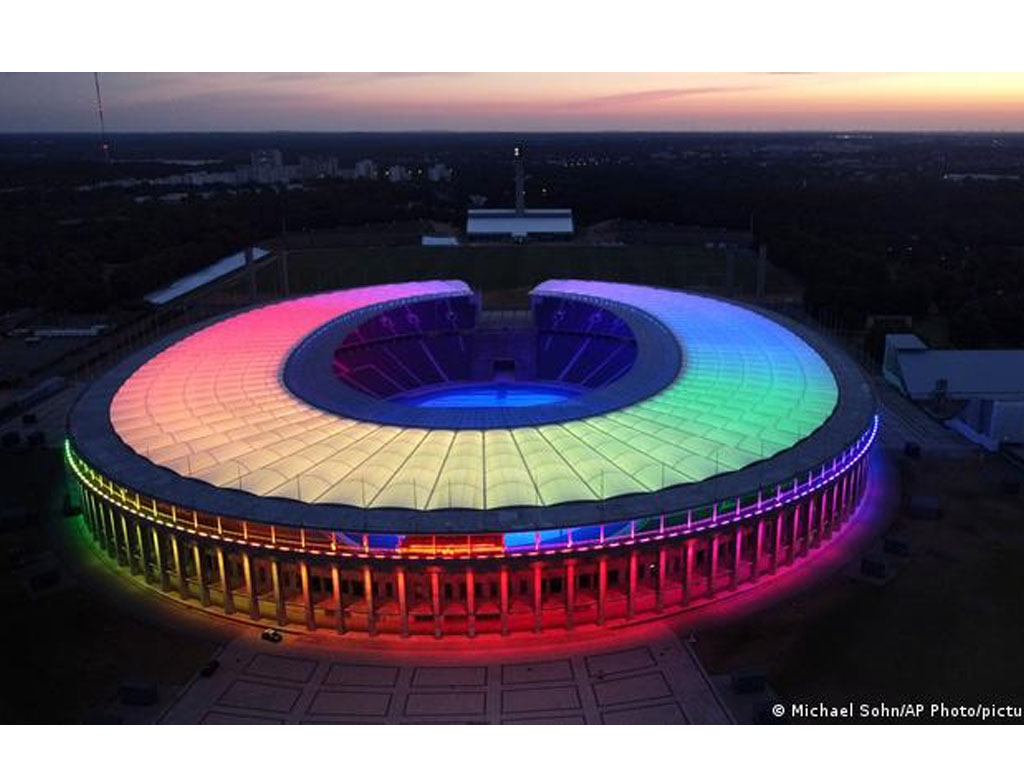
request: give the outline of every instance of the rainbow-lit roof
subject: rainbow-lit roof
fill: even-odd
[[[156,464],[211,485],[306,502],[427,510],[449,508],[489,509],[603,499],[703,480],[722,472],[736,470],[791,447],[824,424],[838,401],[837,385],[826,363],[797,335],[755,312],[721,301],[662,289],[580,281],[548,281],[536,293],[605,299],[639,308],[662,322],[678,340],[686,360],[678,378],[656,395],[621,409],[588,418],[543,426],[479,430],[427,429],[376,424],[321,411],[296,397],[283,386],[281,373],[288,355],[303,338],[341,315],[390,301],[468,294],[470,289],[462,282],[431,281],[341,291],[287,301],[245,312],[196,332],[150,359],[125,381],[113,399],[109,415],[115,431],[132,450]]]

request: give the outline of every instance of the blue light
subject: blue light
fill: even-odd
[[[570,390],[543,385],[523,383],[501,383],[493,384],[473,385],[431,392],[400,399],[406,404],[418,407],[435,408],[517,408],[551,404],[565,401],[573,397],[574,393]]]

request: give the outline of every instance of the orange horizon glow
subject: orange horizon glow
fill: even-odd
[[[963,130],[1024,131],[1024,73],[584,73],[524,74],[520,73],[162,74],[101,74],[108,131],[238,130],[383,131],[453,130],[480,131],[578,131]],[[91,74],[9,74],[0,79],[0,131],[94,130],[95,106],[90,98]]]

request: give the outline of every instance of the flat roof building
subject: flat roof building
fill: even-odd
[[[511,209],[468,209],[466,230],[468,237],[485,238],[511,238],[515,240],[521,240],[536,236],[553,237],[573,237],[574,227],[571,209],[525,209],[521,212]]]
[[[940,417],[944,417],[948,426],[991,451],[998,450],[1005,443],[1024,443],[1024,350],[932,350],[917,336],[910,334],[891,334],[886,337],[883,377],[912,400],[926,405]]]

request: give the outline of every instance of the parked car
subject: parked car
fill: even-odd
[[[261,634],[262,639],[269,642],[278,643],[282,641],[283,635],[278,630],[271,628],[266,628]]]

